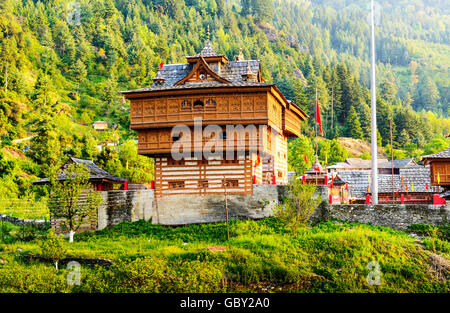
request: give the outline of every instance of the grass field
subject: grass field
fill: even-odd
[[[374,226],[329,221],[312,226],[303,227],[295,240],[282,223],[272,217],[258,221],[230,221],[230,240],[226,241],[226,229],[224,223],[185,226],[173,228],[154,225],[143,221],[132,223],[123,223],[112,229],[91,233],[83,233],[75,236],[75,242],[69,245],[67,257],[76,258],[100,258],[112,261],[111,267],[94,266],[81,266],[81,285],[69,286],[65,280],[70,271],[62,264],[58,272],[52,263],[30,258],[30,255],[40,255],[41,251],[39,244],[44,233],[37,233],[35,239],[28,241],[14,240],[15,227],[9,225],[0,248],[0,292],[403,292],[449,292],[450,246],[447,227],[436,238],[412,237],[405,232]],[[367,267],[372,260],[380,265],[380,285],[368,285],[367,277],[373,277],[374,268]]]

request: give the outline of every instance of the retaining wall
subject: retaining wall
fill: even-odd
[[[99,230],[116,225],[123,221],[131,222],[139,220],[152,220],[153,224],[172,225],[179,225],[195,223],[221,222],[226,220],[225,199],[224,194],[194,195],[173,195],[155,199],[153,190],[130,190],[126,191],[102,191],[103,202],[98,211],[96,223],[91,226],[91,230]],[[312,222],[322,221],[334,218],[350,222],[370,223],[374,225],[385,226],[397,229],[403,229],[412,224],[444,224],[450,221],[450,210],[449,205],[436,206],[432,205],[366,205],[362,204],[332,205],[327,204],[328,194],[328,188],[320,186],[316,195],[321,197],[322,203],[311,218]],[[245,218],[258,219],[273,215],[277,206],[287,194],[285,186],[265,185],[253,185],[253,194],[247,195],[229,194],[227,198],[230,219],[241,219]]]

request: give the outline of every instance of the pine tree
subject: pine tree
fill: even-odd
[[[350,109],[347,120],[346,125],[346,135],[353,138],[358,139],[363,139],[364,135],[364,134],[362,130],[360,120],[354,107],[353,105]]]

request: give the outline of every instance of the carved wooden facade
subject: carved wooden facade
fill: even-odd
[[[432,155],[430,155],[423,157],[424,163],[430,165],[431,184],[434,186],[441,186],[447,189],[450,189],[450,148]]]
[[[208,40],[203,50],[195,56],[187,57],[187,64],[165,64],[158,72],[151,87],[123,92],[124,96],[130,101],[130,128],[138,131],[138,153],[155,158],[155,191],[157,196],[176,194],[191,194],[224,193],[224,186],[231,193],[251,193],[253,184],[270,183],[287,184],[287,138],[299,136],[301,132],[301,122],[306,119],[306,114],[294,104],[286,99],[276,86],[264,82],[261,74],[259,60],[243,60],[241,56],[235,61],[229,61],[225,56],[217,54],[213,51]],[[174,156],[173,151],[184,151],[187,146],[192,153],[180,159]],[[217,154],[201,153],[207,150]],[[228,186],[224,185],[224,178]]]

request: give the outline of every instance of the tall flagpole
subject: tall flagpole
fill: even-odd
[[[318,114],[317,107],[317,102],[318,98],[317,95],[317,87],[316,89],[316,97],[315,104],[316,112],[315,116],[316,114],[315,123],[315,131],[316,147],[316,161],[318,161],[318,150],[317,133],[317,123],[318,119],[317,118]]]
[[[317,93],[317,87],[316,90],[316,98],[315,105],[316,111],[315,123],[315,131],[316,149],[316,162],[318,165],[318,149],[317,132],[317,123],[318,119],[317,100],[318,102]],[[318,175],[319,174],[315,173],[316,179],[316,187],[318,184]]]
[[[378,178],[377,149],[377,132],[376,109],[376,89],[375,56],[375,31],[374,2],[375,1],[371,0],[371,15],[370,19],[371,25],[371,141],[372,163],[372,204],[378,204]]]

